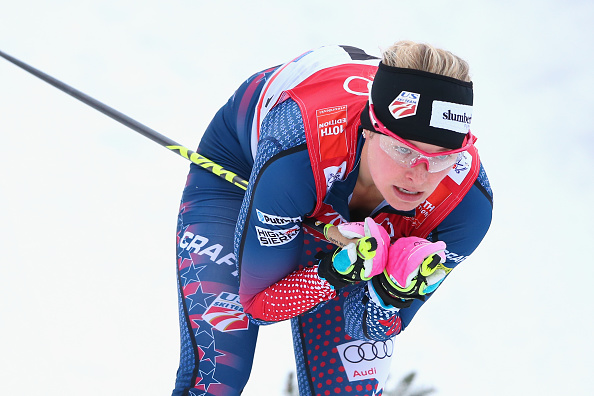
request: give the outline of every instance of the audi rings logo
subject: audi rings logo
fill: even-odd
[[[377,379],[380,384],[384,383],[390,370],[390,367],[394,350],[394,342],[390,339],[385,341],[372,341],[356,340],[343,344],[337,345],[341,360],[349,381],[359,381],[372,378]]]
[[[365,342],[358,344],[352,344],[345,348],[343,352],[344,361],[345,360],[350,363],[359,363],[365,361],[372,361],[376,359],[384,359],[392,356],[393,352],[393,341],[390,339],[386,341]]]

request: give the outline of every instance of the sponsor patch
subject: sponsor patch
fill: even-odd
[[[274,230],[264,228],[255,226],[259,242],[261,246],[276,246],[283,245],[290,242],[299,234],[300,228],[299,226],[295,226],[288,229]]]
[[[243,311],[243,309],[239,302],[239,296],[231,293],[224,292],[223,291],[207,309],[202,316],[203,319],[213,326],[216,330],[225,332],[249,329],[249,319]]]
[[[456,132],[465,134],[469,132],[472,116],[472,106],[455,103],[439,101],[434,101],[432,105],[432,110],[430,122],[430,126],[445,129]]]
[[[318,137],[320,144],[320,156],[322,161],[328,159],[343,156],[347,153],[347,144],[345,131],[347,126],[347,106],[343,105],[322,109],[316,110],[316,119],[318,128]]]
[[[394,100],[388,107],[389,111],[395,119],[400,119],[402,118],[416,115],[417,109],[420,99],[420,94],[407,91],[402,91]]]
[[[263,212],[258,209],[256,209],[258,219],[261,223],[275,225],[285,225],[291,223],[299,223],[303,220],[300,216],[292,218],[290,217],[285,217],[273,215],[268,214]]]
[[[462,152],[459,157],[457,162],[452,170],[448,172],[448,176],[457,184],[460,185],[466,177],[470,171],[472,163],[472,156],[467,152]]]
[[[418,228],[427,218],[451,193],[451,192],[447,187],[442,184],[439,184],[432,194],[422,203],[416,208],[418,216],[416,217],[405,217],[405,220],[411,221],[414,227]]]
[[[331,166],[324,168],[324,172],[327,184],[327,189],[329,189],[335,181],[342,180],[346,169],[346,160],[339,166]]]
[[[378,388],[382,388],[390,369],[391,360],[394,350],[394,344],[391,338],[384,341],[364,341],[358,340],[336,346],[349,381],[356,381],[368,379],[377,379],[379,383]]]

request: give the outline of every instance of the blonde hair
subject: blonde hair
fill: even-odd
[[[471,81],[469,73],[469,66],[466,61],[448,51],[427,44],[408,41],[398,41],[384,51],[382,55],[382,62],[388,66],[415,69],[451,77],[464,81]]]

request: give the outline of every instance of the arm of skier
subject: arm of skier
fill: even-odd
[[[301,224],[304,215],[315,206],[315,185],[305,145],[272,156],[257,174],[253,176],[244,201],[245,219],[238,221],[238,234],[241,238],[237,247],[240,273],[240,296],[244,311],[255,319],[271,322],[288,319],[311,309],[321,302],[334,298],[335,293],[331,286],[317,275],[317,269],[313,267],[299,269],[303,250],[303,232]],[[273,146],[273,142],[261,142],[259,151],[265,151],[267,143]]]
[[[264,119],[249,185],[237,223],[235,241],[235,252],[239,268],[240,282],[240,297],[244,310],[253,319],[271,322],[290,318],[308,310],[320,303],[334,297],[334,292],[330,286],[317,276],[317,272],[307,268],[299,270],[303,249],[303,232],[301,223],[305,215],[314,208],[316,201],[316,189],[306,144],[302,118],[297,104],[289,99],[273,108]]]
[[[447,245],[445,253],[446,260],[443,264],[448,268],[453,269],[464,260],[478,247],[490,226],[492,210],[492,198],[485,174],[483,181],[477,181],[468,194],[447,218],[429,235],[428,239],[434,241],[443,241]],[[372,282],[360,286],[350,294],[345,303],[345,315],[347,332],[353,337],[378,340],[390,338],[400,333],[407,326],[423,304],[435,293],[435,289],[425,295],[425,300],[413,299],[408,307],[401,308],[391,307],[381,302],[376,304]]]
[[[331,230],[336,231],[338,239],[347,243],[339,242],[340,246],[322,253],[315,265],[301,268],[294,271],[279,281],[273,284],[255,296],[256,303],[247,308],[251,315],[266,321],[277,321],[291,318],[315,308],[319,304],[335,297],[341,288],[370,279],[383,271],[390,239],[386,231],[369,218],[363,223],[343,223],[337,227],[327,226],[324,234]]]
[[[316,189],[304,135],[302,119],[297,104],[288,99],[272,110],[264,121],[253,170],[237,224],[235,249],[239,264],[240,280],[240,297],[245,311],[253,318],[265,321],[278,321],[288,319],[310,310],[319,304],[336,296],[336,290],[346,285],[370,277],[384,269],[374,268],[374,263],[382,261],[371,259],[387,248],[382,245],[382,250],[370,238],[389,241],[388,235],[374,223],[363,232],[370,234],[360,243],[348,244],[344,251],[336,250],[325,258],[318,269],[317,265],[299,268],[303,251],[303,233],[301,223],[306,214],[312,211],[316,203]],[[342,239],[342,230],[327,240]],[[340,258],[343,265],[335,268],[335,258]],[[378,228],[384,232],[383,237],[377,235]],[[336,231],[334,227],[327,232]]]

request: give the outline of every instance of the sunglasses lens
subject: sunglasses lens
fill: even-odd
[[[457,162],[458,154],[448,154],[436,156],[427,156],[420,153],[411,147],[400,142],[395,139],[385,135],[380,135],[379,140],[380,148],[396,162],[406,167],[412,167],[423,162],[427,165],[428,172],[433,173],[440,172],[452,167]]]

